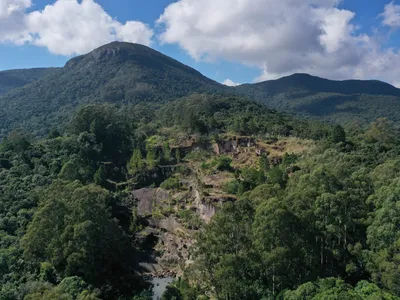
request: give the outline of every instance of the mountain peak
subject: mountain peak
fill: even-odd
[[[94,50],[93,51],[93,52],[104,49],[128,49],[133,50],[142,48],[143,49],[151,49],[151,48],[142,44],[126,42],[116,41],[114,41],[99,47]]]
[[[320,117],[327,116],[333,120],[339,114],[362,115],[370,122],[377,116],[393,116],[394,121],[400,119],[395,110],[400,106],[400,90],[388,84],[378,81],[364,81],[358,80],[334,81],[302,73],[298,73],[275,80],[229,88],[206,77],[196,70],[144,45],[121,42],[113,42],[96,49],[87,54],[73,58],[62,68],[44,76],[38,71],[28,76],[30,80],[25,80],[26,71],[16,75],[12,72],[0,74],[0,98],[0,125],[4,132],[16,127],[28,127],[43,135],[47,127],[42,124],[67,123],[76,106],[92,103],[108,103],[129,104],[141,102],[163,103],[196,93],[240,94],[268,104],[272,108],[288,112]],[[365,103],[374,108],[363,114]],[[348,108],[342,108],[344,103]]]
[[[102,57],[112,57],[120,55],[129,54],[127,53],[136,54],[150,53],[155,54],[162,54],[146,46],[141,44],[122,42],[115,41],[111,43],[104,45],[94,50],[90,53],[93,57],[97,58]]]
[[[319,78],[318,76],[314,76],[310,74],[306,73],[294,73],[294,74],[286,76],[287,77],[282,77],[285,78],[290,77],[305,78]]]
[[[97,63],[117,58],[122,60],[127,59],[131,56],[136,55],[142,55],[147,52],[154,55],[161,54],[156,51],[146,46],[138,44],[133,43],[119,42],[113,42],[102,46],[86,54],[73,58],[67,62],[65,67],[74,67],[82,62],[86,62],[93,61]]]
[[[165,68],[173,68],[181,72],[190,73],[195,76],[200,77],[204,80],[214,85],[215,82],[205,77],[198,71],[184,64],[151,48],[141,44],[122,42],[112,42],[96,49],[87,54],[75,57],[66,63],[65,68],[68,69],[75,68],[81,70],[94,68],[92,67],[99,64],[108,65],[118,65],[122,66],[128,64],[132,66],[149,69],[158,70],[165,70]]]
[[[75,108],[80,105],[91,103],[113,103],[162,102],[173,100],[194,93],[214,93],[224,90],[224,86],[204,76],[199,72],[155,50],[143,45],[128,43],[114,42],[98,48],[87,54],[73,58],[53,76],[43,78],[24,88],[14,89],[11,93],[0,97],[0,125],[7,129],[26,123],[32,118],[41,119],[36,124],[47,123],[61,123],[66,122]],[[37,130],[43,128],[38,125]]]

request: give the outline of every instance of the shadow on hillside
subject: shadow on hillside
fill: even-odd
[[[360,100],[358,95],[336,95],[332,96],[329,96],[325,98],[321,99],[317,99],[311,103],[301,104],[295,107],[295,110],[300,113],[306,113],[315,116],[327,116],[332,115],[338,113],[346,113],[357,114],[363,112],[360,108],[353,105],[342,107],[337,107],[343,104],[353,104]]]

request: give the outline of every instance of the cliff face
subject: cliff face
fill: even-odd
[[[184,267],[191,264],[191,259],[189,250],[195,242],[196,232],[212,220],[214,216],[225,203],[237,201],[237,196],[228,193],[226,187],[231,183],[237,181],[234,169],[238,170],[249,167],[258,169],[260,154],[268,154],[271,165],[280,164],[284,153],[302,153],[311,151],[313,144],[309,141],[288,138],[280,140],[259,140],[252,137],[223,137],[216,143],[199,144],[196,140],[190,139],[190,144],[187,140],[182,141],[182,145],[174,145],[174,149],[179,149],[183,155],[180,164],[164,166],[165,170],[152,179],[158,181],[174,178],[175,184],[168,189],[160,188],[142,188],[133,190],[131,207],[136,210],[137,214],[143,221],[143,229],[138,233],[138,238],[149,244],[147,256],[142,264],[145,272],[155,277],[181,274]],[[221,157],[230,159],[232,168],[228,170],[219,170],[214,163]]]
[[[136,209],[137,215],[145,220],[146,227],[139,233],[138,237],[144,244],[148,243],[148,252],[141,265],[144,272],[154,277],[172,276],[183,272],[183,268],[191,263],[189,250],[194,244],[194,237],[198,229],[208,223],[225,201],[233,201],[237,199],[233,196],[226,196],[221,190],[224,182],[232,180],[233,176],[225,174],[212,176],[202,176],[196,166],[186,162],[186,175],[180,174],[179,189],[173,190],[167,190],[160,188],[143,188],[132,191],[132,208]]]

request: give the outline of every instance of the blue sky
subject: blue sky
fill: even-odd
[[[166,0],[0,0],[0,25],[7,24],[0,31],[0,70],[20,68],[62,66],[73,56],[88,52],[105,42],[120,40],[143,43],[197,69],[205,75],[220,82],[241,83],[272,79],[298,72],[304,72],[333,79],[359,78],[384,80],[396,85],[400,85],[400,55],[398,50],[400,46],[400,1],[376,0],[343,0],[338,3],[334,0],[182,0],[176,1]],[[81,24],[67,29],[66,23]],[[125,27],[131,21],[137,22]],[[17,23],[24,24],[17,28]],[[100,19],[106,20],[97,24]]]

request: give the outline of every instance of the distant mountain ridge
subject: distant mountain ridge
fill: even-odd
[[[43,77],[56,72],[59,68],[35,68],[31,69],[22,69],[12,70],[0,71],[0,95],[8,92],[12,90],[23,86],[40,79]]]
[[[279,79],[252,84],[246,84],[235,87],[239,90],[248,87],[255,90],[263,90],[270,95],[288,92],[303,92],[326,93],[338,93],[346,95],[359,94],[384,95],[391,96],[400,96],[400,90],[392,85],[378,80],[343,80],[339,81],[326,79],[303,73],[297,73],[290,76],[283,77]]]
[[[359,122],[362,124],[370,123],[380,117],[387,117],[393,121],[400,122],[400,89],[397,88],[387,83],[375,80],[353,80],[335,81],[309,75],[310,74],[293,74],[293,75],[274,80],[267,81],[253,84],[245,84],[234,88],[235,92],[249,97],[260,102],[265,103],[270,107],[284,112],[304,117],[344,124],[354,122]]]
[[[144,45],[118,42],[113,42],[84,55],[73,58],[62,68],[52,69],[17,70],[0,72],[0,138],[15,127],[22,127],[39,136],[46,135],[50,128],[59,127],[68,122],[76,108],[81,105],[93,103],[114,103],[120,105],[133,104],[141,102],[162,104],[194,93],[243,95],[262,103],[274,109],[299,116],[335,122],[343,124],[356,121],[366,124],[381,116],[400,122],[400,90],[384,82],[355,80],[334,81],[305,74],[296,74],[279,79],[253,84],[246,84],[235,87],[228,87],[206,77],[196,70]]]

